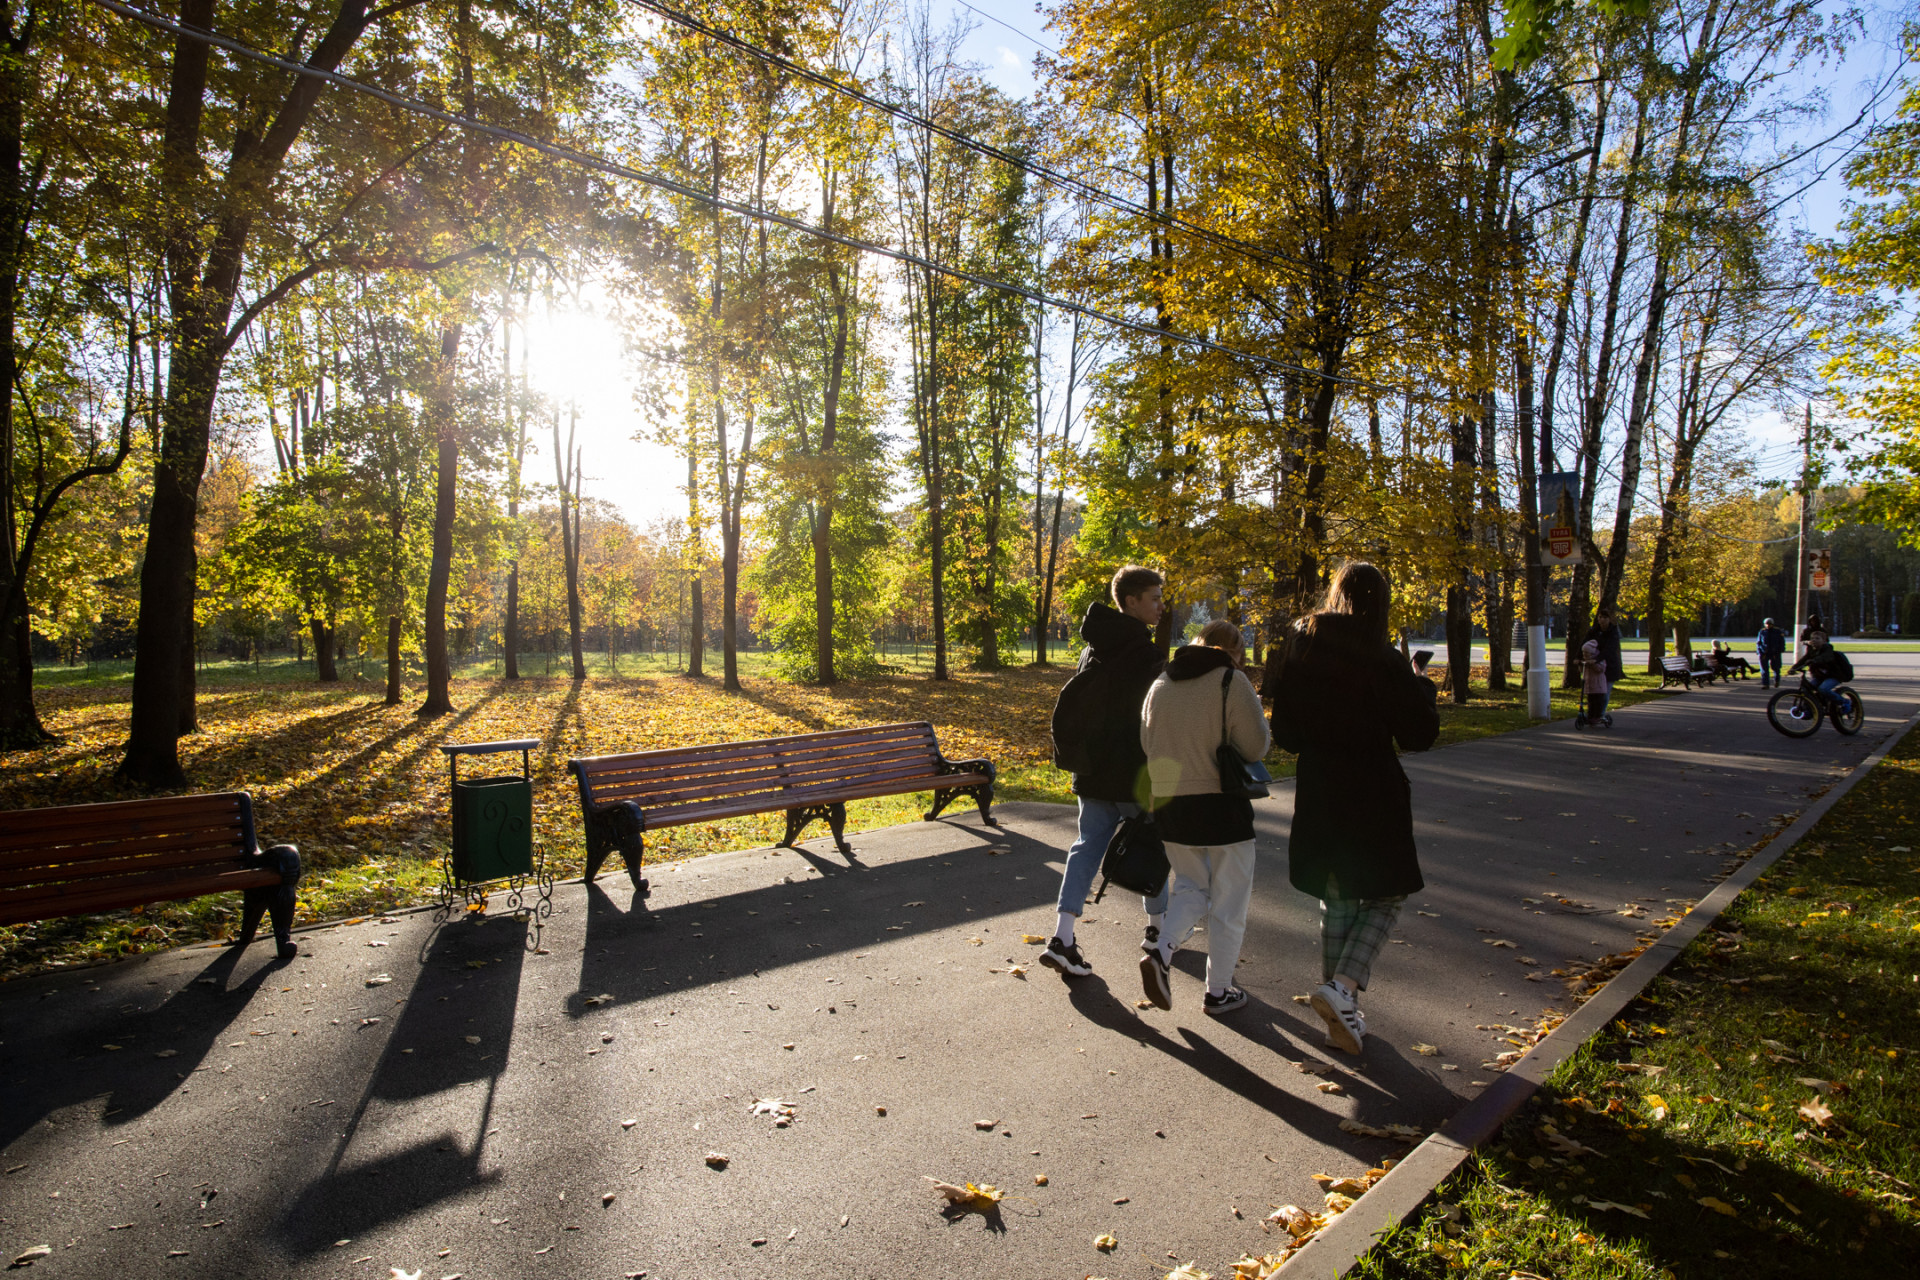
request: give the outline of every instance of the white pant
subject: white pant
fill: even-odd
[[[1172,872],[1168,903],[1162,930],[1163,945],[1170,951],[1181,949],[1202,919],[1207,922],[1208,953],[1207,980],[1209,992],[1217,994],[1231,986],[1243,939],[1255,868],[1255,842],[1251,840],[1222,846],[1190,846],[1167,841],[1165,846]]]

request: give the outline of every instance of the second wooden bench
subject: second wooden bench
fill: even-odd
[[[787,814],[786,834],[777,847],[789,847],[812,820],[826,819],[841,853],[853,852],[843,837],[847,801],[931,790],[935,800],[924,820],[933,821],[954,799],[972,798],[983,821],[990,825],[995,769],[989,760],[948,761],[942,753],[930,723],[910,722],[755,740],[572,759],[568,764],[578,783],[587,843],[586,880],[593,881],[609,854],[620,852],[639,896],[646,896],[647,883],[640,873],[646,831],[781,810]]]

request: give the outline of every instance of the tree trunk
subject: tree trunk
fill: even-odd
[[[930,270],[926,274],[927,344],[926,409],[927,428],[924,443],[930,543],[930,586],[934,658],[932,680],[941,681],[949,680],[946,627],[944,520],[944,477],[940,444],[938,338],[939,328],[937,275]]]
[[[453,384],[464,327],[456,322],[443,328],[439,361],[430,409],[435,421],[437,443],[435,512],[424,626],[427,698],[415,714],[429,718],[452,713],[446,619],[457,503],[458,429],[453,403]]]
[[[213,408],[228,342],[226,327],[243,277],[253,218],[319,98],[322,82],[309,76],[293,77],[264,134],[243,131],[232,143],[220,212],[210,226],[193,216],[179,217],[167,228],[164,250],[172,342],[140,589],[139,619],[127,750],[115,777],[124,784],[174,788],[186,782],[178,760],[177,738],[194,727],[193,609],[197,562],[195,543],[197,496],[208,450]],[[160,179],[176,193],[200,189],[205,181],[204,103],[212,48],[187,35],[174,42],[164,117]],[[367,22],[366,0],[342,0],[325,34],[315,43],[307,65],[333,71],[355,44]],[[214,0],[183,0],[179,21],[200,29],[214,26]]]
[[[512,422],[514,447],[510,462],[507,514],[510,521],[517,522],[527,434],[526,382],[528,377],[528,364],[523,338],[522,402],[516,415],[509,398],[509,416]],[[520,679],[517,657],[521,641],[519,610],[519,583],[520,563],[517,552],[509,565],[503,628],[504,676],[508,681]],[[505,362],[508,367],[503,378],[509,397],[511,393],[510,355],[511,351],[511,335],[509,330],[506,346]]]
[[[580,521],[579,499],[581,479],[580,456],[574,444],[577,421],[577,403],[572,409],[566,446],[562,447],[559,434],[557,410],[553,429],[556,475],[559,492],[559,514],[567,598],[568,624],[572,680],[579,681],[586,678],[582,637],[582,609],[579,589]]]
[[[839,473],[833,461],[837,447],[838,408],[842,388],[849,331],[848,309],[838,264],[828,264],[828,279],[833,298],[834,334],[823,401],[823,418],[819,449],[821,468],[811,519],[815,609],[816,679],[823,685],[836,683],[834,630],[835,616],[832,532]],[[827,203],[827,225],[831,228],[832,202]]]
[[[402,681],[403,673],[401,648],[402,634],[402,618],[396,614],[388,617],[386,644],[386,688],[384,701],[386,705],[400,706],[404,696]]]
[[[316,679],[320,682],[337,682],[339,678],[334,645],[334,630],[320,617],[311,617],[308,623],[316,658]]]

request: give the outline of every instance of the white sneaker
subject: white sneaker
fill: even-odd
[[[1328,981],[1315,990],[1310,999],[1311,1006],[1325,1021],[1328,1028],[1326,1044],[1348,1053],[1360,1054],[1365,1033],[1365,1025],[1353,1000],[1335,983]]]

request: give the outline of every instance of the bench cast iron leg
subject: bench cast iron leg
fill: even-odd
[[[984,772],[989,777],[987,782],[970,786],[949,788],[935,788],[933,808],[923,817],[927,821],[935,821],[948,804],[961,797],[973,798],[984,825],[999,826],[990,813],[993,800],[995,768],[988,760],[953,763],[947,766],[949,772]]]
[[[297,945],[289,938],[302,864],[295,845],[275,845],[252,856],[253,865],[280,873],[281,884],[244,890],[243,899],[243,920],[236,947],[244,948],[253,940],[263,913],[269,915],[276,942],[278,958],[286,962],[298,956]]]
[[[637,900],[647,898],[651,887],[641,872],[644,853],[645,817],[638,805],[630,801],[613,806],[589,819],[598,829],[590,834],[588,856],[584,879],[589,883],[595,880],[609,853],[619,852],[623,858]]]
[[[837,849],[844,855],[851,855],[854,851],[844,838],[845,808],[843,803],[835,802],[827,804],[790,808],[786,810],[786,831],[781,841],[776,844],[776,848],[792,848],[800,834],[812,821],[818,819],[828,821]]]

